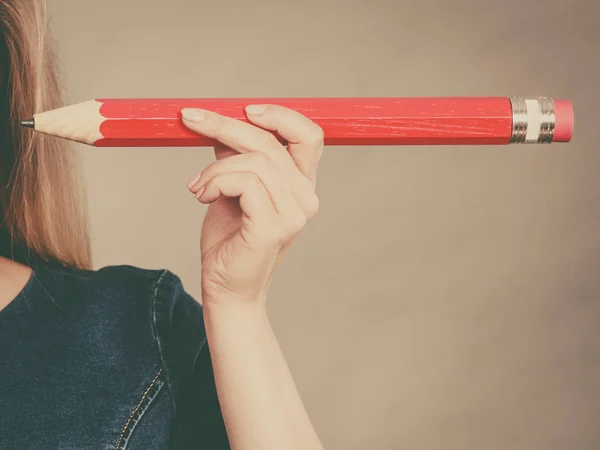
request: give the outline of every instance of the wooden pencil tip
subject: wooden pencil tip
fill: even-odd
[[[33,119],[31,119],[27,120],[21,121],[21,126],[29,128],[33,128],[35,127],[35,123]]]

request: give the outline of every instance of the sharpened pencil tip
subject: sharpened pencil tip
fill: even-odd
[[[30,120],[25,120],[21,121],[21,126],[29,128],[34,128],[35,126],[35,121],[32,119],[28,119]]]

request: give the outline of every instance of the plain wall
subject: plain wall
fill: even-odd
[[[270,311],[275,329],[314,423],[328,450],[400,449],[589,450],[600,448],[600,160],[598,124],[600,105],[600,3],[596,0],[409,1],[375,0],[220,1],[150,0],[50,0],[68,102],[107,97],[446,96],[461,95],[549,96],[573,100],[576,114],[575,136],[568,145],[492,147],[432,147],[326,148],[319,173],[320,212],[299,239],[277,277],[270,297]],[[190,294],[200,297],[199,233],[204,210],[184,185],[212,161],[211,149],[97,149],[76,145],[84,158],[97,265],[131,264],[149,268],[168,268],[180,276]]]

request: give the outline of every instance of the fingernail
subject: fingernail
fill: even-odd
[[[202,109],[184,108],[181,112],[184,119],[191,122],[201,122],[205,120],[206,116],[206,112]]]
[[[204,192],[205,188],[204,186],[201,188],[200,189],[196,195],[195,194],[196,199],[199,199],[203,192]]]
[[[260,115],[261,114],[266,110],[266,106],[264,105],[247,105],[245,109],[248,114],[256,115]]]
[[[198,181],[201,175],[202,174],[199,174],[191,180],[190,180],[186,186],[189,189]]]

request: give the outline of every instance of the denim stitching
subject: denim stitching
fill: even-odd
[[[158,351],[162,367],[148,387],[139,403],[130,416],[122,431],[117,444],[116,450],[125,450],[129,439],[135,427],[151,403],[161,390],[165,383],[163,380],[157,381],[162,373],[168,374],[166,370],[163,370],[164,364],[163,350],[158,335],[156,313],[156,301],[163,278],[168,274],[168,270],[163,270],[160,274],[155,284],[151,306],[152,308],[152,320],[151,329],[158,347]],[[148,399],[147,405],[140,411],[137,418],[135,418],[136,414],[144,402],[155,383],[157,384],[157,389]],[[166,376],[166,382],[168,386],[168,376]],[[169,398],[171,396],[169,391]]]
[[[148,408],[161,390],[164,384],[164,381],[158,380],[163,371],[162,367],[151,382],[142,396],[140,401],[129,417],[120,435],[116,446],[116,450],[125,450],[128,442],[137,424]],[[155,385],[157,387],[153,393],[149,395],[150,392]]]
[[[152,331],[154,335],[154,338],[157,344],[161,364],[165,369],[166,383],[168,387],[168,391],[172,404],[174,410],[175,408],[175,401],[173,396],[169,378],[169,371],[165,361],[164,354],[162,347],[161,342],[158,331],[158,327],[156,313],[156,303],[158,295],[159,290],[161,286],[161,282],[166,275],[170,272],[167,270],[163,270],[158,279],[156,283],[152,300],[152,317],[153,321],[152,326]]]

